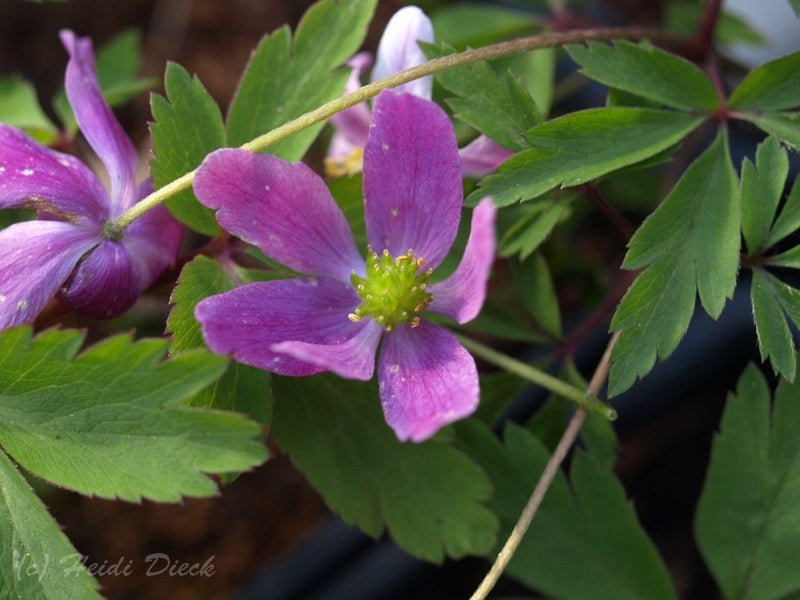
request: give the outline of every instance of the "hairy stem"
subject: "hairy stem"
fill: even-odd
[[[484,600],[491,591],[512,558],[528,529],[561,465],[575,441],[587,415],[585,408],[577,408],[548,462],[517,522],[487,575],[473,594],[469,600]],[[617,332],[611,339],[600,362],[597,367],[585,392],[585,397],[596,397],[606,378],[610,367],[611,352],[621,333]]]
[[[501,353],[470,338],[455,334],[462,345],[475,355],[488,362],[522,378],[576,403],[582,409],[600,414],[609,420],[616,420],[617,414],[613,408],[598,399],[596,393],[588,393],[528,364]]]
[[[384,89],[396,87],[405,83],[452,68],[532,50],[572,43],[618,39],[640,39],[644,38],[667,39],[672,37],[658,29],[638,27],[615,28],[611,27],[545,34],[503,42],[438,58],[417,66],[398,72],[331,101],[244,144],[242,148],[253,151],[261,151],[286,138],[328,118],[341,111],[371,99]],[[190,187],[195,177],[196,170],[186,174],[153,192],[112,222],[112,227],[120,233],[136,219],[174,195]]]

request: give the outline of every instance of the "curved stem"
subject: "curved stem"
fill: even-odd
[[[502,574],[516,551],[538,510],[548,490],[568,452],[574,443],[587,415],[585,408],[578,408],[571,419],[534,489],[517,522],[487,575],[473,594],[469,600],[485,600]],[[617,332],[611,339],[600,361],[585,392],[586,397],[596,397],[607,376],[610,365],[610,355],[621,333]]]
[[[532,50],[588,41],[597,41],[617,39],[666,38],[673,37],[658,29],[638,27],[616,28],[610,27],[545,34],[503,42],[438,58],[417,66],[395,73],[327,103],[252,140],[240,147],[253,151],[260,151],[292,135],[326,119],[343,110],[371,99],[384,89],[398,86],[413,80],[452,68]],[[151,193],[111,223],[112,228],[121,232],[132,222],[165,200],[191,186],[195,177],[196,169]]]
[[[501,353],[470,338],[465,337],[459,334],[454,334],[464,347],[477,356],[490,363],[559,395],[574,402],[583,409],[600,414],[609,420],[616,420],[617,414],[614,409],[597,398],[596,392],[588,393],[528,364]]]

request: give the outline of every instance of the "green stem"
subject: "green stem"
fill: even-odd
[[[532,366],[495,350],[472,339],[459,334],[455,334],[462,345],[475,355],[492,364],[506,371],[547,389],[556,394],[574,402],[586,410],[600,414],[611,421],[617,419],[617,413],[613,408],[598,399],[595,392],[587,392],[575,387]]]
[[[658,29],[638,27],[622,28],[599,28],[546,34],[507,41],[438,58],[425,63],[393,74],[325,104],[254,139],[240,147],[255,152],[262,151],[274,144],[317,123],[321,122],[350,107],[371,99],[384,89],[396,87],[414,80],[452,68],[532,50],[572,43],[618,39],[669,38],[669,35]],[[116,232],[121,232],[136,219],[174,195],[191,187],[197,170],[188,173],[155,191],[143,199],[110,224]]]

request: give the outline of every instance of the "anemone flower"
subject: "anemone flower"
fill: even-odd
[[[431,43],[435,40],[432,23],[422,10],[415,6],[407,6],[396,12],[387,24],[378,46],[376,63],[371,75],[372,82],[397,72],[424,63],[426,58],[417,42]],[[325,162],[326,172],[333,176],[357,173],[361,168],[364,146],[366,142],[371,121],[369,107],[365,104],[360,104],[334,115],[331,120],[336,130],[332,139]],[[459,151],[461,172],[463,176],[481,176],[491,172],[512,155],[511,151],[503,147],[484,135],[480,136]],[[372,58],[368,52],[362,52],[351,58],[347,65],[351,67],[351,73],[345,88],[345,94],[359,89],[361,75],[371,66]],[[395,89],[427,99],[431,98],[432,77],[428,76],[404,84]]]
[[[302,163],[290,164],[278,158],[237,149],[218,150],[206,158],[197,173],[193,189],[202,204],[217,210],[217,219],[226,230],[259,247],[268,257],[311,277],[249,284],[199,302],[195,312],[207,344],[213,351],[283,376],[305,376],[328,370],[344,378],[368,380],[374,376],[376,351],[381,344],[378,366],[379,393],[386,419],[400,440],[424,441],[444,425],[473,413],[480,397],[475,361],[449,331],[424,319],[428,310],[449,316],[461,324],[476,317],[484,301],[488,276],[494,255],[494,206],[486,199],[473,212],[471,234],[459,267],[447,279],[433,284],[430,277],[449,252],[458,228],[463,199],[457,147],[452,124],[437,104],[414,95],[385,90],[376,98],[364,158],[364,211],[370,249],[364,262],[345,218],[321,178]]]
[[[134,180],[137,159],[134,147],[103,98],[97,79],[91,40],[77,37],[71,31],[62,31],[61,39],[70,57],[65,76],[66,93],[83,135],[108,170],[110,194],[86,165],[74,157],[44,147],[16,129],[0,123],[0,208],[28,208],[37,210],[38,220],[16,223],[0,231],[0,330],[33,320],[57,292],[76,312],[100,318],[117,316],[132,306],[141,293],[176,259],[182,227],[160,206],[135,222],[121,235],[112,234],[106,224],[152,190],[149,180],[136,187]]]

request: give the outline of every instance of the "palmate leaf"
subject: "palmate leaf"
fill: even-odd
[[[226,133],[221,113],[218,106],[197,77],[192,78],[186,70],[176,63],[168,63],[165,74],[165,86],[166,98],[156,94],[151,95],[151,107],[154,119],[150,126],[154,157],[150,164],[155,189],[160,188],[199,166],[207,154],[226,145]],[[194,230],[209,236],[216,236],[220,230],[215,218],[214,211],[201,205],[190,188],[175,194],[164,203],[173,216]]]
[[[0,565],[0,598],[7,600],[49,599],[66,598],[73,600],[97,600],[101,598],[97,591],[99,585],[80,564],[80,555],[68,540],[24,478],[4,453],[0,451]]]
[[[664,359],[673,351],[684,334],[694,309],[696,293],[710,316],[717,318],[734,289],[739,262],[740,230],[740,214],[736,174],[731,163],[726,134],[723,130],[712,145],[694,161],[659,207],[642,225],[632,239],[623,266],[628,269],[649,268],[635,280],[623,298],[612,320],[611,329],[624,331],[613,351],[609,385],[610,396],[621,393],[651,369],[657,357]]]
[[[729,99],[729,107],[739,110],[771,112],[787,110],[800,107],[800,51],[787,56],[771,61],[760,66],[748,74],[739,86],[734,90]]]
[[[791,146],[796,150],[800,150],[800,112],[777,112],[775,113],[742,113],[740,117],[751,122],[767,133],[775,135],[785,143]]]
[[[796,355],[792,334],[789,328],[786,315],[800,328],[800,292],[782,282],[762,269],[754,269],[751,287],[751,299],[755,324],[762,361],[769,358],[776,372],[789,381],[794,381],[796,373]]]
[[[227,116],[229,145],[238,146],[321,105],[342,93],[349,69],[339,66],[359,49],[378,0],[320,0],[304,14],[293,39],[289,27],[282,27],[263,39],[254,52],[240,82]],[[323,126],[318,124],[268,148],[268,152],[290,161],[300,160]]]
[[[705,74],[693,64],[686,60],[653,47],[642,44],[638,45],[624,41],[618,41],[611,46],[601,43],[589,43],[585,45],[571,45],[566,47],[567,52],[580,66],[585,75],[613,88],[617,88],[673,108],[685,110],[713,110],[719,105],[719,100],[711,82]]]
[[[797,558],[800,554],[800,522],[797,518],[797,508],[800,504],[800,414],[800,383],[790,384],[783,381],[778,385],[772,407],[768,385],[759,370],[751,365],[743,373],[737,385],[736,394],[729,396],[718,434],[714,442],[709,469],[697,511],[695,526],[696,539],[704,558],[726,598],[745,600],[776,600],[796,596],[800,588],[800,571],[797,567]]]
[[[387,529],[397,544],[411,555],[432,562],[441,562],[445,556],[456,557],[487,552],[495,542],[497,519],[483,504],[491,496],[491,488],[485,473],[465,454],[441,440],[443,434],[422,444],[400,443],[383,420],[376,384],[343,380],[329,375],[317,375],[308,379],[273,377],[275,399],[273,433],[276,441],[325,499],[328,505],[347,522],[356,525],[375,538]]]
[[[775,137],[770,137],[757,147],[755,164],[745,157],[742,164],[741,173],[742,219],[742,231],[749,255],[753,255],[765,249],[772,224],[781,199],[789,167],[788,156]]]
[[[31,339],[30,328],[19,328],[0,333],[0,447],[31,472],[56,484],[85,494],[136,501],[145,498],[163,501],[178,501],[182,495],[203,496],[215,494],[216,485],[206,474],[246,470],[264,461],[265,449],[255,440],[261,428],[237,415],[182,407],[180,402],[217,380],[226,367],[226,359],[200,351],[189,352],[162,363],[167,343],[159,339],[134,342],[125,334],[106,340],[75,356],[84,339],[82,332],[51,330]]]
[[[203,347],[204,343],[199,324],[194,316],[194,310],[199,300],[234,289],[234,285],[230,278],[216,261],[203,256],[199,256],[184,266],[171,298],[173,306],[167,321],[167,331],[172,334],[171,352],[180,352]],[[212,384],[184,401],[184,405],[235,411],[245,414],[264,425],[269,425],[271,410],[269,375],[264,371],[232,360],[226,372]]]
[[[627,501],[623,488],[610,469],[600,466],[592,457],[581,452],[573,459],[570,483],[560,472],[553,482],[538,512],[508,568],[509,574],[550,597],[569,600],[669,600],[676,597],[667,572],[654,547],[638,523],[631,504]],[[491,505],[501,520],[503,530],[499,539],[503,541],[517,519],[549,457],[548,451],[530,432],[516,425],[506,426],[502,444],[486,426],[473,419],[457,424],[458,443],[491,474],[495,490]]]
[[[676,144],[704,121],[704,117],[675,112],[642,108],[612,107],[583,110],[549,121],[528,131],[526,138],[531,148],[515,155],[502,164],[496,173],[483,180],[479,188],[467,198],[467,205],[475,205],[483,198],[491,196],[497,206],[505,206],[518,201],[535,198],[558,186],[566,187],[580,185],[605,174],[647,159]]]

